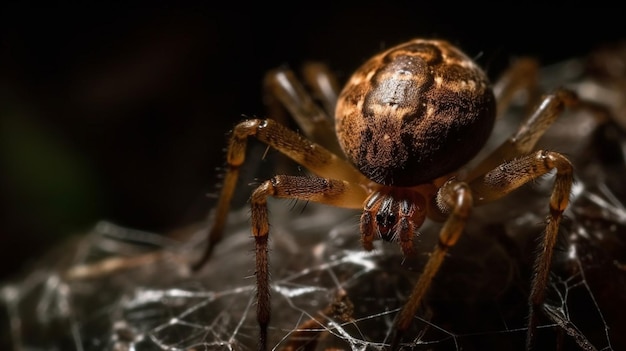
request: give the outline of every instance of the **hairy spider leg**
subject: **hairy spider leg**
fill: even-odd
[[[549,203],[549,213],[542,241],[539,245],[538,253],[535,259],[534,270],[534,275],[532,279],[529,300],[530,307],[527,334],[527,349],[531,349],[534,342],[535,332],[538,322],[537,312],[540,310],[545,298],[554,247],[557,240],[559,224],[568,205],[571,188],[573,181],[573,166],[566,157],[556,152],[541,150],[528,155],[506,162],[470,183],[471,188],[478,203],[483,203],[495,200],[518,188],[524,184],[556,169],[556,177]]]
[[[335,179],[342,179],[355,184],[364,184],[368,182],[362,174],[346,161],[323,147],[309,140],[298,133],[290,130],[274,120],[249,119],[242,122],[234,127],[227,152],[227,169],[212,225],[209,230],[208,243],[201,259],[194,264],[192,268],[196,271],[207,262],[216,243],[221,240],[222,235],[239,175],[240,166],[244,164],[248,137],[254,137],[292,159],[297,163],[318,176]],[[358,206],[362,206],[362,200]],[[365,192],[364,188],[360,187]]]
[[[527,57],[522,57],[515,60],[502,74],[498,79],[493,86],[493,91],[496,98],[497,106],[497,118],[504,116],[512,101],[517,95],[521,93],[525,94],[527,108],[532,108],[540,98],[538,85],[539,71],[539,62],[535,59]]]
[[[558,88],[550,93],[545,95],[534,109],[518,128],[514,134],[493,151],[464,177],[464,180],[470,181],[482,175],[498,166],[502,161],[527,154],[532,151],[536,144],[547,130],[563,112],[565,108],[576,110],[584,110],[590,112],[599,123],[607,122],[610,118],[610,113],[606,107],[590,101],[579,99],[575,93],[565,88]]]
[[[244,163],[248,137],[254,137],[272,147],[320,177],[310,176],[276,176],[260,185],[251,195],[251,210],[252,232],[255,239],[257,295],[257,319],[260,327],[259,342],[259,350],[265,350],[267,346],[267,331],[270,315],[270,294],[268,266],[268,247],[269,225],[267,211],[267,197],[286,198],[311,201],[347,208],[361,208],[368,192],[361,184],[365,184],[364,176],[344,160],[317,144],[292,131],[271,119],[252,119],[241,122],[234,128],[227,153],[228,168],[218,205],[215,219],[209,233],[209,241],[202,257],[195,265],[195,269],[201,268],[210,256],[213,247],[221,238],[239,172],[239,167]]]
[[[209,230],[208,243],[201,259],[194,264],[192,268],[198,271],[209,259],[213,248],[221,239],[239,175],[239,168],[244,163],[248,137],[254,137],[280,152],[315,174],[329,179],[302,177],[277,176],[258,187],[251,197],[252,207],[252,230],[256,239],[257,289],[257,317],[260,327],[260,349],[267,348],[267,325],[269,321],[270,312],[267,246],[268,227],[266,197],[270,196],[309,200],[343,207],[361,208],[366,195],[366,189],[360,185],[367,183],[366,178],[339,155],[343,154],[337,141],[330,115],[334,112],[338,91],[338,84],[326,66],[321,64],[311,63],[304,66],[304,80],[327,109],[321,110],[289,69],[277,69],[269,72],[265,77],[264,86],[267,93],[266,100],[271,115],[281,119],[284,107],[292,115],[306,137],[292,131],[272,119],[253,119],[239,123],[232,132],[227,153],[227,169],[212,225]],[[337,181],[329,178],[344,179],[346,181]],[[271,189],[277,189],[275,195]]]
[[[302,71],[303,77],[306,84],[312,92],[313,97],[314,97],[321,102],[328,116],[330,116],[332,121],[334,121],[334,114],[340,89],[340,85],[336,77],[325,64],[318,62],[308,62],[303,66]]]
[[[573,178],[573,166],[567,158],[559,153],[542,150],[531,153],[539,139],[563,112],[565,108],[587,110],[600,122],[608,121],[608,110],[592,102],[581,100],[572,92],[561,87],[544,96],[535,109],[512,136],[497,148],[472,171],[467,179],[473,192],[476,206],[498,199],[525,184],[556,169],[556,177],[549,204],[550,213],[547,219],[546,228],[535,263],[529,298],[530,311],[526,342],[529,350],[533,346],[538,319],[537,313],[545,299],[545,292],[548,282],[553,249],[557,239],[559,223],[568,204]],[[500,160],[508,160],[502,164]]]
[[[268,252],[269,224],[267,202],[268,197],[292,199],[311,201],[335,206],[355,209],[361,207],[367,195],[366,190],[358,184],[352,183],[346,181],[315,177],[288,176],[283,175],[274,177],[260,185],[253,193],[251,199],[251,209],[252,233],[255,239],[257,296],[257,317],[260,328],[259,343],[259,350],[267,350],[267,329],[270,317],[270,294],[268,264],[269,259]]]
[[[307,85],[311,87],[326,108],[325,110],[318,106],[314,99],[296,77],[292,70],[285,68],[277,68],[267,73],[264,80],[264,87],[267,92],[265,100],[270,116],[281,122],[285,122],[284,109],[289,113],[296,122],[304,135],[338,155],[343,155],[335,133],[333,117],[337,96],[337,85],[324,65],[311,63],[305,66],[304,75]]]

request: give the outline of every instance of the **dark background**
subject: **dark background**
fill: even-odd
[[[534,6],[517,1],[495,6],[475,2],[463,8],[444,1],[413,2],[387,1],[348,6],[309,2],[274,8],[261,2],[259,11],[235,2],[224,5],[217,2],[167,4],[159,2],[124,4],[95,3],[36,6],[29,4],[0,4],[0,264],[0,278],[10,277],[61,239],[88,229],[98,220],[106,219],[135,228],[163,232],[203,219],[215,200],[206,194],[215,192],[216,167],[222,165],[226,132],[244,116],[265,116],[261,96],[261,81],[265,71],[280,64],[298,65],[309,58],[328,62],[342,81],[361,62],[380,49],[417,36],[445,38],[459,45],[494,77],[517,55],[534,55],[546,64],[585,54],[600,44],[623,40],[626,30],[619,9]]]

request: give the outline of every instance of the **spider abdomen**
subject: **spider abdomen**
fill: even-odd
[[[495,98],[485,73],[467,56],[445,41],[417,39],[394,47],[365,62],[353,75],[340,94],[336,110],[336,128],[340,144],[348,158],[366,177],[380,184],[398,186],[411,186],[421,184],[455,170],[472,159],[484,144],[492,129],[495,117]]]

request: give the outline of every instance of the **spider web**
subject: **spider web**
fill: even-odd
[[[16,350],[256,350],[258,329],[255,317],[254,243],[250,237],[248,208],[231,212],[225,238],[216,249],[211,261],[199,274],[191,274],[188,267],[200,252],[206,228],[191,228],[173,239],[101,221],[86,235],[54,249],[19,280],[1,286],[0,299],[4,314],[2,337]],[[358,238],[358,213],[325,206],[270,201],[272,318],[269,329],[269,345],[274,349],[295,350],[337,349],[376,350],[389,345],[394,320],[436,242],[439,225],[428,222],[420,229],[419,244],[423,251],[415,257],[403,258],[397,246],[379,242],[372,252],[362,251]],[[575,158],[577,180],[555,257],[537,342],[541,349],[626,350],[626,215],[624,183],[626,139],[618,129],[609,126],[581,143],[578,135],[560,137],[572,147],[568,155]],[[403,340],[407,350],[458,350],[523,349],[526,332],[527,300],[536,242],[540,239],[552,180],[549,176],[497,202],[475,210],[463,237],[452,250],[435,279],[427,300]],[[560,140],[553,135],[545,140]]]

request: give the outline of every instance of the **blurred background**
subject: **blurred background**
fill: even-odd
[[[265,5],[258,11],[241,4],[191,3],[157,2],[65,4],[38,6],[26,2],[0,4],[0,260],[0,280],[9,279],[61,240],[91,228],[101,218],[125,226],[163,233],[204,219],[214,203],[215,186],[228,130],[244,116],[264,116],[261,81],[266,70],[285,63],[296,68],[304,61],[314,59],[328,63],[342,81],[365,59],[383,48],[417,36],[444,38],[459,45],[495,78],[513,57],[532,55],[547,64],[588,53],[599,45],[625,39],[626,31],[620,12],[610,8],[546,8],[526,5],[522,2],[485,6],[475,2],[462,8],[443,1],[407,1],[363,2],[358,6],[309,2],[288,7]]]

